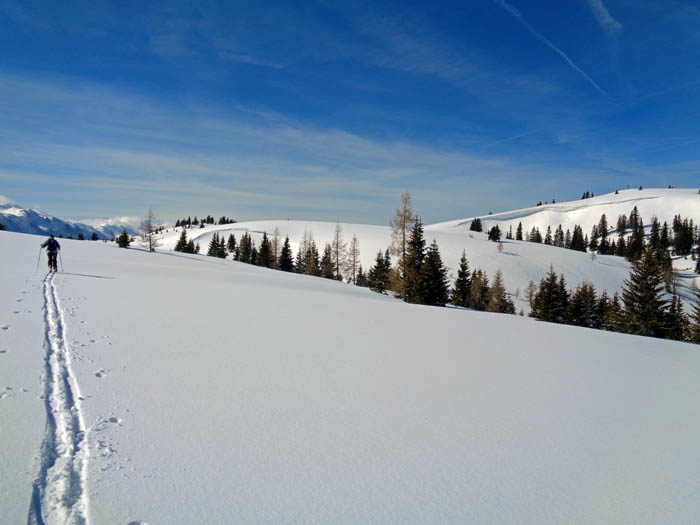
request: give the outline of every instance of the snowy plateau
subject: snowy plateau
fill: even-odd
[[[349,284],[271,270],[217,258],[171,252],[180,233],[170,228],[160,236],[158,253],[117,248],[115,243],[61,240],[63,271],[47,276],[44,258],[36,268],[41,236],[4,231],[0,233],[0,523],[182,524],[201,523],[698,523],[700,515],[700,346],[545,323],[525,317],[408,304]],[[446,264],[453,272],[464,249],[472,268],[501,271],[518,310],[524,306],[523,288],[544,276],[551,264],[574,286],[586,280],[613,294],[629,275],[629,264],[621,258],[586,254],[528,242],[506,241],[502,252],[482,234],[468,231],[470,219],[426,226],[426,240],[436,239]],[[522,221],[524,228],[580,224],[587,233],[605,212],[610,223],[636,205],[646,224],[655,216],[670,223],[674,214],[700,219],[698,190],[631,190],[595,198],[482,217],[485,228],[498,220],[503,230]],[[213,234],[287,234],[295,250],[305,230],[322,246],[331,237],[335,223],[292,221],[258,221],[187,230],[204,249]],[[365,269],[390,240],[389,227],[341,224],[346,242],[357,235]],[[686,292],[692,288],[691,260],[674,260]]]

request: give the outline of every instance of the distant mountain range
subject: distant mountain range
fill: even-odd
[[[107,221],[92,225],[70,220],[61,219],[33,209],[29,209],[13,203],[0,204],[0,222],[7,231],[40,235],[53,234],[58,237],[67,237],[71,236],[75,238],[81,233],[87,240],[95,234],[101,239],[111,239],[119,234],[124,227],[130,235],[138,234],[134,228],[125,222],[119,221],[113,222]]]

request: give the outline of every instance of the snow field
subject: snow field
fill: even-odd
[[[347,284],[275,271],[203,256],[121,250],[103,243],[65,241],[63,255],[66,272],[53,278],[69,338],[72,372],[80,389],[89,452],[85,502],[93,523],[263,523],[427,523],[563,523],[692,523],[700,513],[699,432],[700,354],[694,345],[547,324],[520,317],[410,305]],[[29,456],[40,451],[45,405],[35,397],[24,414],[16,411],[20,396],[0,400],[3,421],[14,432],[2,435],[3,461],[32,463]],[[24,289],[41,304],[43,272],[33,272],[39,237],[2,233],[0,247],[13,256],[0,260],[0,270],[14,282],[28,282],[17,290],[2,282],[3,307]],[[16,327],[0,333],[0,346],[24,357],[0,369],[3,382],[17,384],[34,369],[32,388],[39,392],[44,355],[42,314],[32,318],[41,337],[25,336],[9,340]],[[1,492],[0,507],[25,520],[37,471],[2,476],[15,498]],[[22,418],[39,419],[33,426],[22,425]]]

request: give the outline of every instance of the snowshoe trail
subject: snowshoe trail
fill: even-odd
[[[71,366],[71,351],[66,335],[65,319],[60,305],[54,279],[55,274],[50,272],[43,281],[45,320],[45,343],[46,351],[44,375],[44,399],[46,411],[46,427],[40,455],[40,471],[34,483],[27,524],[88,524],[87,466],[89,451],[84,419],[81,409],[81,394]]]

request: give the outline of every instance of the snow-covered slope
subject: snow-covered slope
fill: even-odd
[[[513,241],[504,241],[502,251],[482,233],[458,231],[431,231],[426,232],[427,241],[437,240],[444,261],[454,278],[462,251],[466,251],[471,269],[482,268],[492,277],[499,268],[503,273],[506,287],[516,300],[516,307],[529,311],[523,293],[530,281],[539,282],[552,265],[558,273],[564,273],[570,286],[574,287],[584,281],[593,282],[599,291],[605,289],[611,294],[618,291],[629,274],[629,263],[622,258],[610,256],[602,256],[592,259],[589,254],[532,243]],[[258,247],[264,231],[271,234],[277,227],[283,239],[288,235],[295,254],[304,231],[311,232],[321,252],[325,243],[332,240],[336,223],[300,221],[256,221],[188,230],[188,238],[193,238],[205,253],[214,231],[226,237],[232,232],[239,241],[241,235],[248,231]],[[362,266],[366,270],[372,266],[379,250],[384,251],[391,242],[390,228],[384,226],[341,224],[345,241],[349,242],[353,235],[357,236],[360,245]],[[182,231],[178,228],[177,232],[171,229],[161,235],[163,249],[173,249]]]
[[[51,279],[33,269],[39,237],[0,232],[0,451],[0,507],[5,523],[26,523],[33,492],[48,524],[72,515],[96,523],[695,523],[700,512],[700,407],[700,353],[694,345],[547,324],[521,317],[410,305],[347,284],[275,271],[203,256],[121,250],[110,243],[64,241],[64,272]]]
[[[88,240],[94,232],[100,239],[111,239],[120,233],[124,226],[131,235],[137,233],[126,224],[115,224],[103,222],[93,226],[75,221],[61,219],[36,210],[25,208],[13,203],[0,204],[0,221],[7,231],[44,235],[52,233],[56,236],[68,237],[69,235],[75,238],[80,232]]]
[[[618,194],[613,193],[582,200],[543,205],[531,208],[494,214],[480,217],[485,231],[497,223],[505,234],[511,226],[514,233],[521,221],[525,232],[532,230],[533,226],[539,227],[543,236],[548,226],[554,231],[560,223],[564,231],[573,229],[576,224],[581,225],[585,234],[590,234],[593,226],[597,224],[604,213],[611,231],[615,228],[618,216],[623,214],[629,217],[631,211],[636,205],[645,224],[649,224],[655,215],[662,224],[665,220],[670,226],[674,216],[679,214],[684,218],[693,218],[697,225],[700,221],[700,194],[697,189],[674,189],[619,190]],[[457,232],[464,232],[468,231],[473,218],[468,218],[434,224],[426,227],[426,231]]]

